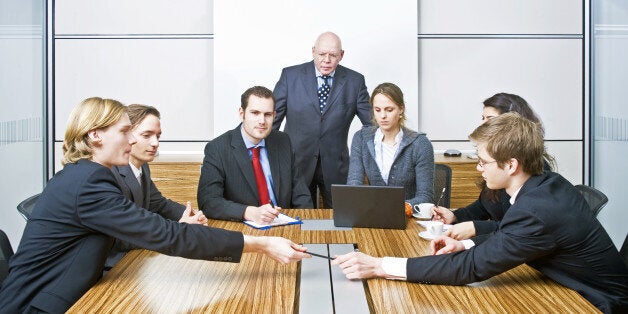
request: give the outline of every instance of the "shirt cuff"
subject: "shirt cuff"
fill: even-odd
[[[406,266],[407,262],[407,258],[383,257],[382,266],[381,264],[382,269],[386,275],[386,279],[406,280],[407,276],[407,270]]]
[[[464,246],[466,251],[468,249],[469,249],[475,246],[475,244],[472,240],[468,239],[460,241]]]

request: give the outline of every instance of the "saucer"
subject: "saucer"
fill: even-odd
[[[426,240],[432,240],[439,236],[435,235],[434,235],[428,231],[423,231],[419,233],[419,235],[420,237]]]
[[[420,215],[420,213],[413,213],[413,215],[412,216],[417,219],[422,220],[431,220],[432,218],[433,217],[429,216],[428,217]]]

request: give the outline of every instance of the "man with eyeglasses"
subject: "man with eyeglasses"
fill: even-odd
[[[482,281],[525,263],[557,282],[576,291],[603,312],[627,313],[628,309],[628,270],[607,233],[599,222],[578,190],[560,174],[543,170],[544,145],[542,131],[535,123],[512,112],[491,119],[477,128],[469,137],[477,146],[479,160],[478,167],[489,189],[504,189],[510,196],[511,205],[501,221],[497,230],[480,243],[469,240],[459,241],[443,235],[430,242],[432,256],[409,258],[377,258],[361,253],[354,252],[336,257],[332,264],[339,265],[349,279],[380,277],[432,284],[461,285]]]
[[[348,130],[353,119],[356,114],[364,126],[370,126],[372,122],[372,114],[364,76],[357,72],[339,65],[344,55],[340,38],[331,31],[320,34],[312,48],[313,60],[306,63],[284,68],[273,92],[276,99],[276,114],[272,128],[278,130],[284,118],[286,118],[284,130],[289,136],[294,148],[297,167],[305,182],[309,187],[313,202],[313,208],[317,208],[317,187],[321,192],[324,208],[331,208],[331,184],[346,184],[349,162],[349,153],[347,145]]]

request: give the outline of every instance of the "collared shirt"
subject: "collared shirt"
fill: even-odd
[[[273,189],[273,181],[269,161],[267,151],[265,147],[265,139],[262,139],[262,141],[256,145],[249,141],[247,137],[245,136],[244,131],[241,126],[241,134],[247,150],[249,156],[252,160],[252,154],[249,148],[257,147],[261,147],[260,152],[260,161],[265,177],[270,199],[273,203],[273,205],[277,205],[277,203]]]
[[[322,78],[323,75],[322,75],[315,66],[315,70],[317,81],[317,86],[319,89],[322,85],[324,81]],[[327,82],[330,87],[330,89],[333,85],[335,70],[328,75],[329,76],[330,76],[327,80]]]
[[[135,177],[138,181],[141,187],[142,185],[141,178],[142,172],[141,168],[139,169],[135,167],[133,163],[129,162],[130,167]]]
[[[400,128],[400,130],[395,137],[395,142],[393,145],[389,145],[383,142],[384,134],[379,127],[376,131],[374,138],[375,158],[376,163],[380,171],[382,177],[385,182],[388,183],[388,178],[390,171],[392,165],[398,153],[398,149],[401,141],[403,137],[403,132]]]

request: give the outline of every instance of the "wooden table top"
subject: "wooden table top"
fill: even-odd
[[[265,256],[257,254],[244,254],[240,263],[225,263],[172,257],[146,250],[134,250],[129,253],[70,309],[68,313],[105,312],[131,312],[170,313],[191,312],[195,313],[214,312],[239,313],[292,313],[298,311],[298,286],[299,263],[281,265]],[[558,284],[526,265],[521,266],[485,281],[464,286],[429,285],[382,279],[371,279],[367,281],[368,288],[367,299],[372,313],[445,313],[516,313],[574,312],[581,313],[599,312],[596,308],[577,293]],[[355,228],[350,231],[302,231],[300,225],[283,226],[266,230],[257,230],[237,222],[210,220],[210,226],[239,231],[249,235],[283,236],[298,243],[357,243],[361,251],[376,256],[411,257],[429,255],[429,242],[420,238],[417,234],[424,229],[411,217],[405,230]],[[332,219],[331,210],[318,209],[312,210],[286,210],[286,214],[304,219]]]

